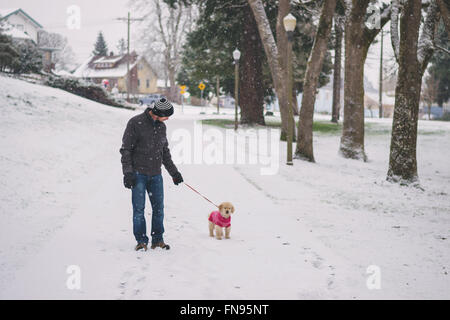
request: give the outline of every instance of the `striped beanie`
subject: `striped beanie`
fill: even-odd
[[[162,98],[157,101],[156,101],[152,110],[152,113],[157,116],[162,117],[169,117],[174,114],[174,109],[171,103],[165,98]]]

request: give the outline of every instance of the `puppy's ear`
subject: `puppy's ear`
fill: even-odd
[[[234,213],[235,210],[234,205],[231,205],[231,213]]]
[[[222,211],[223,207],[223,203],[221,203],[218,208],[219,208],[219,211]]]

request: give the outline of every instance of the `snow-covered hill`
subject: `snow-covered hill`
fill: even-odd
[[[389,134],[367,135],[366,146],[370,161],[365,163],[340,158],[337,153],[340,136],[317,134],[315,138],[316,165],[296,160],[293,167],[284,166],[285,144],[279,146],[280,167],[276,175],[261,175],[261,166],[252,164],[177,164],[185,180],[216,202],[232,201],[237,209],[232,219],[232,239],[219,241],[208,236],[207,215],[214,208],[184,185],[175,186],[165,171],[165,239],[172,247],[171,251],[153,250],[146,252],[133,252],[131,192],[123,187],[119,150],[126,121],[139,112],[108,107],[59,90],[0,76],[0,298],[103,299],[217,299],[418,298],[450,298],[448,270],[450,266],[450,197],[448,187],[450,180],[450,128],[448,123],[421,122],[418,151],[419,173],[425,191],[402,187],[385,182],[389,145]],[[175,149],[181,132],[194,135],[196,119],[218,117],[211,114],[199,115],[196,108],[177,106],[175,116],[167,122],[171,148]],[[366,282],[378,274],[380,289],[371,289]],[[389,128],[389,120],[373,120],[381,128]],[[74,277],[79,271],[81,288],[72,287]],[[151,209],[147,199],[147,222],[149,226]],[[216,128],[205,135],[216,135],[224,130]],[[182,157],[174,153],[174,158],[180,162]]]

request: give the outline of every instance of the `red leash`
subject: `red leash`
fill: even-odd
[[[201,196],[206,200],[212,204],[216,207],[219,208],[219,207],[210,200],[204,196],[199,192],[192,187],[188,184],[185,182],[183,183],[195,192]]]

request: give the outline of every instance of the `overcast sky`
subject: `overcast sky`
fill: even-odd
[[[117,52],[116,46],[119,39],[127,37],[127,23],[115,20],[119,17],[126,17],[128,11],[127,4],[128,0],[24,0],[0,0],[0,9],[13,8],[20,8],[30,15],[34,19],[43,26],[46,31],[59,33],[68,38],[70,44],[75,52],[78,62],[81,62],[88,58],[93,49],[96,38],[99,31],[103,31],[109,50]],[[81,24],[80,29],[70,29],[67,25],[67,21],[71,18],[66,10],[73,5],[80,7],[80,20]]]

